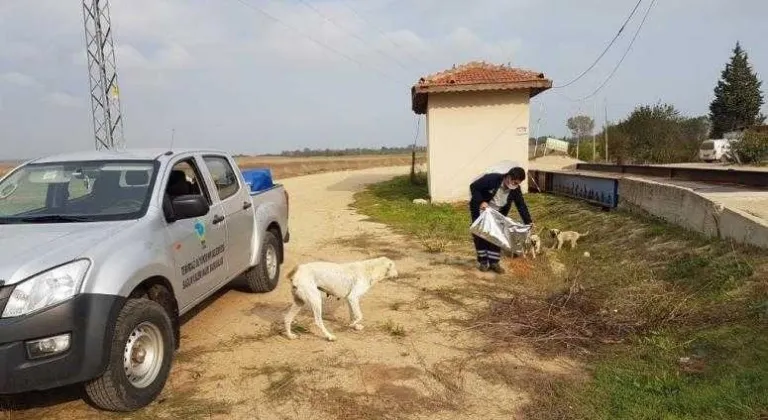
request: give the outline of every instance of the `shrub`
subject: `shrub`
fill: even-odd
[[[760,163],[765,160],[768,160],[768,133],[760,133],[752,131],[747,131],[741,140],[732,143],[732,148],[733,152],[741,163],[748,164]]]

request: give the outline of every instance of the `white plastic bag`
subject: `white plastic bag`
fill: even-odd
[[[531,226],[515,222],[494,209],[487,207],[473,223],[470,227],[470,232],[475,235],[508,251],[517,252],[529,233]]]

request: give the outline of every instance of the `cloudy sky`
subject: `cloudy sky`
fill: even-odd
[[[325,0],[111,0],[126,136],[129,147],[166,147],[175,128],[177,147],[216,147],[239,153],[270,153],[287,149],[361,147],[410,144],[414,139],[415,117],[410,110],[409,87],[421,76],[475,59],[544,71],[557,84],[570,80],[587,67],[602,50],[635,4],[635,0]],[[688,115],[706,114],[714,85],[737,39],[741,41],[759,75],[768,74],[768,28],[764,24],[768,3],[763,0],[658,0],[627,59],[604,90],[587,102],[573,102],[600,86],[622,55],[650,0],[645,0],[617,44],[591,73],[572,86],[540,95],[532,103],[531,134],[565,135],[565,118],[577,112],[593,113],[596,106],[598,124],[602,124],[605,104],[612,121],[625,116],[637,103],[670,102]],[[93,148],[81,7],[78,0],[0,0],[0,159]]]

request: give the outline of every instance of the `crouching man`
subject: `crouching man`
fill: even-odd
[[[507,217],[513,202],[524,224],[532,224],[532,220],[519,185],[526,179],[525,169],[515,166],[506,173],[487,173],[470,184],[471,199],[469,204],[472,223],[478,218],[482,210],[491,207]],[[505,273],[499,264],[501,257],[501,248],[477,236],[473,235],[474,244],[476,251],[479,270],[484,272],[489,270],[500,274]]]

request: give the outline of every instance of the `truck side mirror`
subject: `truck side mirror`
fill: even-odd
[[[206,199],[201,195],[183,195],[174,198],[171,203],[172,215],[165,215],[169,222],[179,220],[188,219],[205,216],[209,211],[209,205]]]

